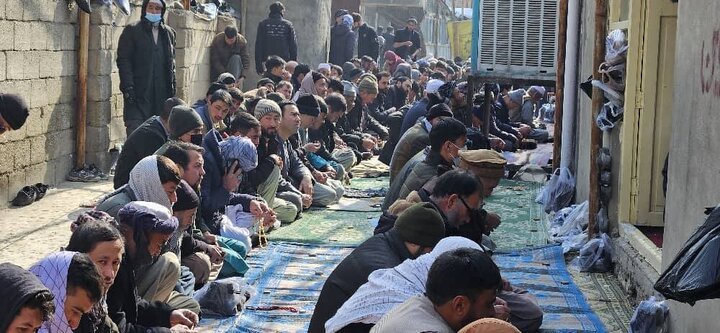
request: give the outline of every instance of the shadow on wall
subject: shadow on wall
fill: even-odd
[[[7,0],[2,2],[5,17],[0,22],[0,29],[3,33],[0,39],[0,92],[18,94],[24,97],[30,109],[30,116],[22,129],[8,133],[0,141],[0,207],[5,207],[23,186],[40,182],[54,184],[61,182],[72,166],[74,147],[74,130],[75,90],[77,70],[77,53],[76,10],[68,10],[65,0]]]

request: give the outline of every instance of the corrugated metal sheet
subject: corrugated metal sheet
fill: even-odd
[[[502,76],[510,78],[537,79],[554,79],[555,71],[557,24],[557,0],[480,0],[481,10],[478,66],[477,70],[482,73],[491,73],[495,76]]]

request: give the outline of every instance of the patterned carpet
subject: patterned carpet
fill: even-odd
[[[545,314],[541,328],[541,332],[606,332],[605,328],[599,317],[593,312],[582,293],[574,283],[565,265],[565,259],[559,246],[545,246],[540,248],[519,250],[493,256],[494,260],[501,270],[503,277],[507,279],[515,286],[527,290],[536,297]]]
[[[534,203],[535,198],[540,187],[537,183],[503,179],[490,197],[485,199],[485,210],[499,215],[501,219],[501,225],[490,235],[498,246],[498,250],[505,251],[530,247],[534,247],[547,244],[547,226],[544,222],[544,214],[540,206]]]
[[[311,244],[331,244],[341,246],[356,246],[361,243],[372,235],[374,227],[371,221],[379,216],[380,212],[358,212],[336,211],[324,209],[311,209],[303,214],[301,219],[289,224],[269,233],[268,238],[271,242],[280,241],[284,241]]]
[[[600,317],[608,332],[620,333],[628,332],[630,320],[634,311],[634,307],[630,302],[625,292],[620,285],[617,277],[610,273],[583,273],[578,270],[570,267],[569,270],[573,279],[585,296],[592,310]]]
[[[246,275],[248,283],[256,287],[259,293],[246,304],[246,310],[238,317],[221,320],[204,319],[200,326],[204,332],[305,332],[324,281],[333,269],[352,249],[332,246],[317,246],[277,242],[264,249],[254,252],[248,260],[251,269]],[[556,246],[547,246],[542,248],[530,249],[504,254],[498,254],[494,258],[504,275],[514,285],[528,290],[535,295],[546,314],[541,328],[542,332],[605,332],[604,326],[593,312],[580,291],[574,283],[566,269],[561,249]]]

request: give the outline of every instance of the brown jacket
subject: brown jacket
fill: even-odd
[[[243,70],[248,70],[251,61],[247,49],[247,41],[244,36],[238,34],[236,41],[232,46],[228,46],[225,42],[225,36],[224,31],[215,36],[211,44],[210,54],[211,56],[211,80],[215,80],[219,75],[227,71],[226,66],[231,56],[236,55],[240,55],[242,62]]]

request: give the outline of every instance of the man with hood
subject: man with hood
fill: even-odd
[[[347,14],[340,17],[340,22],[331,28],[331,38],[329,56],[329,62],[336,65],[342,65],[346,62],[351,60],[354,57],[357,38],[356,32],[352,30],[353,24],[353,17]]]
[[[118,41],[117,62],[120,78],[120,87],[124,97],[124,120],[128,136],[145,121],[154,115],[159,115],[162,110],[165,100],[175,95],[175,31],[164,23],[163,17],[167,8],[165,0],[143,0],[140,22],[129,25],[125,27]]]
[[[151,302],[138,297],[138,289],[134,273],[153,263],[158,257],[162,247],[178,227],[178,220],[172,216],[170,209],[159,204],[150,202],[137,201],[126,204],[118,213],[119,230],[125,241],[125,253],[114,282],[107,292],[107,310],[110,317],[122,333],[141,332],[187,332],[199,322],[196,314],[188,309],[176,308],[165,302]]]
[[[258,26],[255,48],[255,60],[257,73],[261,75],[264,71],[263,66],[264,61],[270,56],[275,55],[280,57],[286,61],[297,61],[297,43],[296,36],[293,24],[289,21],[283,18],[285,10],[284,5],[279,1],[269,5],[270,13],[268,18],[260,22]]]
[[[2,263],[0,266],[0,284],[5,287],[0,290],[0,297],[5,301],[0,304],[0,332],[19,332],[24,330],[34,332],[40,328],[43,322],[49,321],[53,316],[55,312],[55,307],[54,296],[42,283],[34,274],[20,267],[10,263]]]

